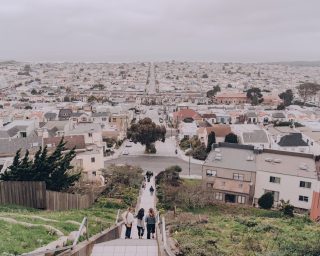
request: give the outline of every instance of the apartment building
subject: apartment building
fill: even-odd
[[[254,146],[239,145],[224,143],[219,143],[219,146],[212,150],[204,163],[202,168],[203,184],[206,188],[206,189],[214,192],[214,199],[221,202],[245,204],[251,205],[253,202],[255,182],[256,171],[254,150]]]
[[[253,146],[222,143],[218,143],[210,153],[203,165],[202,173],[203,179],[203,185],[209,190],[213,190],[217,201],[243,204],[256,205],[260,197],[267,192],[273,192],[275,203],[275,207],[279,204],[281,199],[288,201],[296,208],[313,211],[315,215],[320,216],[320,206],[313,201],[319,200],[319,189],[320,187],[319,174],[316,169],[316,163],[313,155],[309,154],[293,152],[289,152],[267,149],[258,149]]]

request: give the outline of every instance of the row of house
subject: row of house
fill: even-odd
[[[275,205],[279,204],[281,199],[286,201],[289,200],[292,205],[297,208],[311,211],[311,215],[315,219],[320,216],[319,194],[320,192],[320,170],[317,168],[314,156],[310,154],[283,151],[266,149],[258,149],[253,146],[224,143],[218,143],[210,153],[203,165],[202,172],[203,183],[206,189],[214,192],[214,197],[216,201],[252,205],[257,205],[258,200],[265,192],[272,192],[274,196]]]
[[[74,112],[68,108],[43,113],[43,118],[35,118],[30,119],[16,120],[3,124],[0,128],[0,172],[3,172],[7,167],[11,165],[15,153],[21,148],[23,154],[27,149],[30,153],[31,158],[39,148],[47,146],[48,150],[53,150],[58,144],[63,136],[67,149],[75,148],[77,153],[73,163],[76,168],[82,171],[82,182],[93,182],[103,184],[103,180],[100,170],[104,168],[104,163],[107,152],[111,150],[106,143],[107,138],[116,141],[125,139],[127,128],[133,118],[128,114],[114,114],[106,112]]]

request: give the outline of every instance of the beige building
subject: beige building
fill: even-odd
[[[221,143],[220,146],[211,151],[203,165],[202,173],[203,177],[203,184],[206,188],[206,189],[214,192],[214,199],[221,202],[232,203],[247,204],[251,205],[254,197],[254,190],[256,173],[255,162],[256,155],[254,155],[253,147],[251,146]]]

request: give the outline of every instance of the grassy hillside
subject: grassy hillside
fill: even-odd
[[[313,256],[320,255],[320,226],[305,217],[284,218],[280,212],[269,211],[258,209],[245,207],[222,205],[217,205],[203,209],[188,211],[182,211],[174,218],[171,213],[167,213],[167,225],[169,225],[172,236],[179,244],[181,251],[181,255],[188,256],[212,256],[217,255],[221,256],[225,255],[244,256],[257,255],[280,256]]]
[[[106,208],[103,203],[96,203],[92,208],[81,210],[75,210],[56,212],[43,211],[15,206],[6,206],[0,205],[0,255],[5,255],[10,254],[15,255],[31,251],[37,248],[45,245],[57,239],[59,235],[54,231],[49,231],[42,226],[32,227],[26,227],[20,224],[11,223],[1,220],[1,218],[13,219],[22,222],[34,224],[42,224],[49,225],[63,233],[63,235],[67,235],[71,232],[79,229],[79,224],[87,215],[89,222],[89,236],[96,234],[103,229],[107,228],[114,224],[116,219],[117,209],[113,208]]]

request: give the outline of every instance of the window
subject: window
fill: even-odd
[[[25,138],[26,136],[27,138],[27,133],[25,132],[20,132],[21,137]]]
[[[223,199],[223,193],[220,192],[216,192],[215,195],[215,199],[218,200],[222,201]]]
[[[88,136],[91,137],[92,137],[92,133],[88,133]]]
[[[299,195],[299,201],[308,202],[308,197],[306,196]]]
[[[216,176],[216,170],[212,170],[208,169],[206,171],[206,176]]]
[[[301,181],[300,182],[300,187],[305,188],[311,188],[311,182]]]
[[[102,121],[107,121],[107,118],[102,118]]]
[[[215,184],[211,183],[207,183],[207,188],[213,188],[213,185]]]
[[[116,118],[112,118],[112,122],[116,122]]]
[[[279,200],[279,192],[277,191],[265,190],[265,193],[270,192],[273,194],[274,198],[274,202],[278,202]]]
[[[239,188],[243,188],[243,184],[239,184]]]
[[[234,173],[233,175],[233,179],[235,180],[239,180],[243,181],[244,179],[244,175],[238,173]]]
[[[92,174],[94,176],[96,176],[96,171],[93,171]]]
[[[246,198],[245,196],[237,196],[237,202],[240,204],[245,204]]]
[[[95,157],[92,157],[91,160],[92,163],[96,162],[95,161]]]
[[[272,183],[276,183],[280,184],[280,178],[278,177],[270,176],[270,180],[268,180]]]

